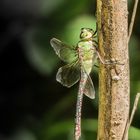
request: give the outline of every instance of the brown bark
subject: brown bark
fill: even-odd
[[[129,118],[129,67],[128,46],[127,42],[128,34],[128,17],[127,4],[127,0],[97,0],[97,17],[98,29],[99,45],[99,49],[100,53],[104,60],[110,60],[108,61],[116,60],[118,64],[112,65],[106,65],[100,64],[99,81],[99,109],[98,132],[98,140],[122,140],[123,135],[127,121]],[[124,65],[122,65],[118,63],[122,63]]]

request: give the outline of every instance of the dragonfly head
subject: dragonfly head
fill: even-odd
[[[92,38],[95,32],[93,30],[89,28],[81,28],[80,39],[88,39]]]

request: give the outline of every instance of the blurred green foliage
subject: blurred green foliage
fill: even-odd
[[[26,120],[24,120],[24,125],[16,129],[21,131],[15,131],[15,134],[11,137],[15,140],[59,140],[57,139],[66,140],[73,140],[73,133],[75,112],[76,94],[78,89],[77,85],[69,89],[64,88],[55,81],[55,75],[58,69],[62,64],[59,59],[50,45],[50,40],[53,36],[57,38],[72,45],[76,45],[79,38],[80,27],[87,27],[91,28],[96,29],[96,19],[95,14],[96,8],[96,4],[95,0],[73,0],[69,1],[63,0],[42,0],[40,4],[42,17],[39,22],[35,23],[25,34],[25,43],[23,48],[26,58],[30,63],[30,64],[37,73],[46,79],[42,82],[38,82],[36,86],[33,87],[35,91],[31,91],[33,94],[38,91],[37,98],[36,107],[37,105],[40,111],[43,107],[43,110],[38,118],[32,116],[27,119],[31,119],[32,125],[26,124]],[[131,107],[133,103],[136,93],[140,91],[140,78],[139,74],[140,70],[140,38],[140,32],[139,28],[140,18],[140,11],[138,13],[134,30],[129,47],[130,53],[130,59],[131,81]],[[97,133],[97,129],[98,97],[94,101],[85,97],[83,105],[82,126],[82,136],[81,140],[92,140],[96,139]],[[134,119],[133,124],[136,127],[131,127],[129,135],[129,140],[140,140],[140,109],[138,109]],[[98,91],[98,78],[97,74],[98,68],[95,73],[91,75],[93,77],[93,81],[95,85],[96,91]],[[131,0],[129,0],[129,10],[131,15],[133,4]],[[41,105],[37,104],[39,99],[42,101]],[[39,115],[39,110],[35,112]],[[139,5],[138,12],[140,10],[140,6]]]

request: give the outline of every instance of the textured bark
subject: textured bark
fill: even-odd
[[[118,64],[114,65],[106,65],[100,64],[99,81],[99,117],[98,122],[99,120],[98,127],[98,140],[122,140],[123,134],[127,121],[129,118],[129,67],[128,46],[127,42],[128,34],[128,17],[127,4],[127,0],[97,0],[97,20],[98,26],[99,46],[99,50],[101,55],[104,60],[110,60],[108,61],[114,60],[112,61],[117,60],[118,63],[122,63],[123,65]]]

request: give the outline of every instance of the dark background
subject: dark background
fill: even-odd
[[[1,0],[0,3],[0,140],[54,140],[58,139],[65,140],[71,140],[73,137],[73,133],[75,112],[75,108],[78,86],[76,85],[69,89],[62,86],[56,82],[55,77],[57,70],[60,66],[64,65],[55,54],[49,42],[52,37],[55,37],[65,41],[72,45],[76,44],[79,38],[80,27],[89,27],[95,29],[96,17],[95,19],[96,4],[94,0],[76,0],[67,1],[65,0],[10,0]],[[82,124],[83,140],[87,140],[96,139],[97,129],[98,105],[98,68],[95,68],[91,76],[93,80],[96,91],[96,100],[91,100],[86,97],[84,98],[82,120]],[[140,27],[139,29],[140,21],[140,6],[138,6],[137,16],[136,17],[133,34],[130,43],[130,59],[131,81],[131,107],[133,103],[136,93],[140,91]],[[130,140],[140,140],[140,109],[138,109],[131,127],[129,137]],[[129,19],[131,16],[133,4],[130,0],[128,1],[129,11]]]

